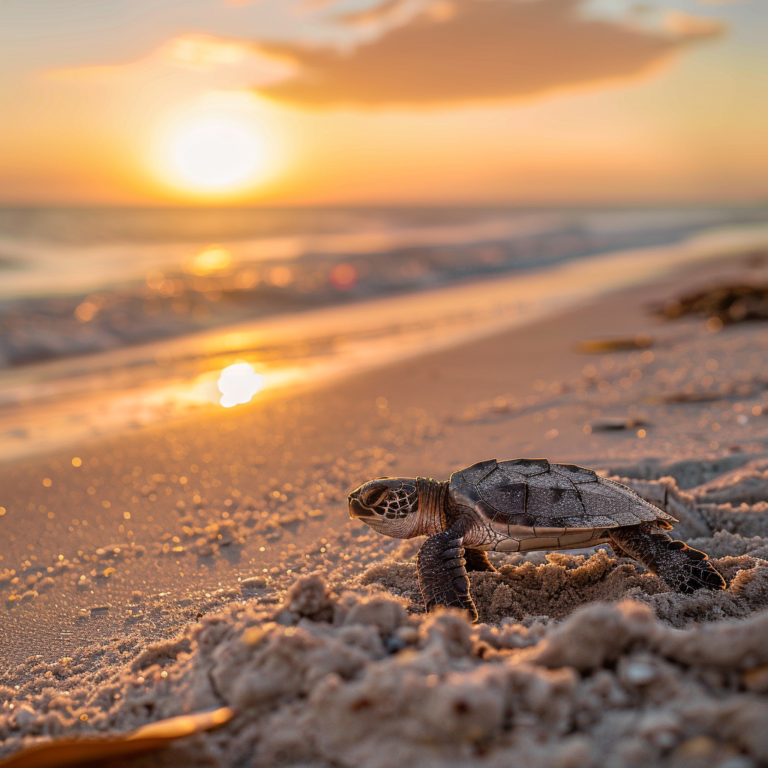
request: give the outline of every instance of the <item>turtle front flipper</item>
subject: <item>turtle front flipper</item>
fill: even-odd
[[[681,541],[675,541],[666,533],[653,523],[643,523],[639,525],[612,529],[609,533],[611,545],[618,544],[618,549],[644,564],[653,573],[658,576],[669,586],[678,592],[688,595],[699,589],[725,590],[726,584],[720,573],[710,563],[706,554],[690,547]]]
[[[444,531],[428,538],[421,547],[417,557],[419,585],[428,610],[437,605],[461,608],[468,611],[473,622],[477,620],[477,612],[470,595],[462,537],[454,531]]]

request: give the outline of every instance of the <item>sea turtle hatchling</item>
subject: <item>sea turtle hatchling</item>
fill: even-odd
[[[701,588],[725,589],[725,581],[709,562],[707,555],[666,534],[677,520],[620,483],[600,477],[593,471],[576,465],[550,463],[545,459],[518,459],[500,462],[490,459],[453,473],[447,483],[424,478],[380,478],[366,482],[349,495],[349,517],[361,520],[379,533],[402,539],[428,535],[417,556],[419,583],[427,608],[437,605],[464,607],[476,621],[477,613],[469,591],[468,571],[495,571],[485,552],[524,552],[587,547],[608,542],[616,554],[635,558],[679,593],[690,593]]]

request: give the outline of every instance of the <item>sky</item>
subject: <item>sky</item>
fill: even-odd
[[[147,205],[588,204],[749,203],[768,199],[768,4],[761,0],[251,0],[0,0],[0,205]]]

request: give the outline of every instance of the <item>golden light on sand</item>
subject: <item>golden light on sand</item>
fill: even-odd
[[[220,402],[222,406],[227,408],[246,403],[261,389],[264,383],[264,376],[255,372],[252,366],[247,363],[237,363],[223,369],[218,381],[218,388],[222,395]]]
[[[252,127],[237,123],[211,120],[193,123],[182,128],[170,143],[174,166],[186,182],[199,190],[228,191],[257,181],[266,166],[265,147],[261,138]]]

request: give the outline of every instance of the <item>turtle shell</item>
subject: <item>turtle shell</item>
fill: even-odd
[[[503,551],[524,551],[587,546],[607,540],[609,529],[657,520],[677,522],[674,518],[646,501],[626,486],[599,476],[592,470],[574,465],[549,463],[546,459],[518,459],[502,462],[491,460],[480,462],[453,474],[450,481],[450,495],[455,504],[473,509],[479,518],[480,530],[466,544]]]

